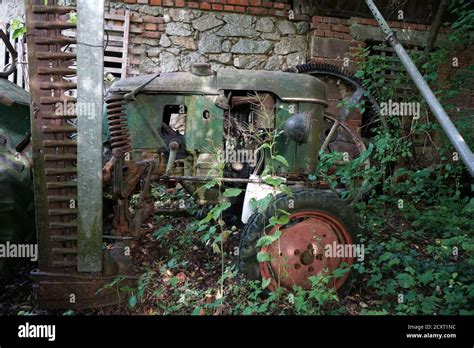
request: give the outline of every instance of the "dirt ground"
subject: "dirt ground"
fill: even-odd
[[[172,278],[177,279],[191,289],[203,292],[203,303],[209,303],[215,300],[220,287],[219,283],[222,273],[222,267],[237,269],[238,259],[234,252],[238,246],[241,232],[240,227],[231,234],[224,244],[225,256],[223,264],[221,254],[214,252],[210,246],[204,244],[197,233],[187,234],[185,227],[197,219],[193,216],[180,216],[176,217],[163,217],[158,220],[152,219],[143,225],[141,236],[137,242],[135,252],[139,256],[132,259],[136,274],[142,274],[146,272],[154,272],[153,278],[149,285],[149,289],[132,309],[128,303],[105,308],[89,310],[57,310],[53,311],[38,309],[34,301],[33,284],[29,274],[37,265],[26,265],[20,268],[6,286],[0,296],[0,314],[7,315],[62,315],[85,314],[108,315],[160,314],[167,314],[166,310],[158,308],[157,302],[173,305],[176,301],[176,289],[169,283]],[[349,296],[341,300],[337,305],[346,307],[345,314],[357,314],[365,306],[365,302],[370,302],[369,298],[365,299],[360,294],[360,289],[355,289]],[[239,298],[232,298],[222,304],[214,310],[200,311],[199,315],[208,314],[215,315],[232,313],[231,308]],[[158,241],[153,235],[159,228],[167,225],[173,226],[165,237]],[[241,276],[225,280],[225,287],[238,287],[242,280]],[[179,260],[174,264],[169,264],[173,258],[170,252],[179,248]],[[190,304],[190,308],[183,313],[190,312],[197,304]],[[156,295],[156,289],[160,289],[160,296]],[[181,244],[177,242],[180,238],[185,240]]]

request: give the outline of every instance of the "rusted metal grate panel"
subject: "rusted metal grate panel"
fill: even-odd
[[[26,1],[25,9],[28,31],[28,52],[31,104],[31,119],[33,154],[33,165],[37,231],[39,247],[39,269],[44,272],[76,272],[77,255],[73,251],[77,249],[76,241],[69,237],[77,235],[77,191],[75,166],[77,157],[77,145],[73,139],[76,128],[70,121],[75,119],[75,114],[68,114],[76,100],[70,96],[76,90],[76,84],[72,81],[75,73],[74,64],[76,54],[67,51],[67,46],[73,44],[74,40],[63,35],[62,31],[76,26],[68,20],[68,14],[75,8],[57,6],[56,1],[50,1],[46,7],[43,0]],[[57,113],[59,107],[63,108],[63,112]]]

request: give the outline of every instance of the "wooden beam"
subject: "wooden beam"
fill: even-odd
[[[126,78],[127,74],[128,54],[129,33],[130,29],[130,12],[128,9],[125,14],[125,18],[123,30],[124,34],[123,38],[124,38],[123,44],[122,61],[122,65],[121,78]]]

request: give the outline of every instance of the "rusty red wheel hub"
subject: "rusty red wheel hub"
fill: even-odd
[[[268,234],[274,234],[278,229],[282,232],[280,238],[268,246],[262,246],[261,252],[270,254],[270,261],[260,263],[260,272],[263,278],[272,279],[269,287],[272,291],[280,286],[291,290],[295,284],[305,288],[310,288],[311,284],[308,278],[327,270],[330,274],[344,262],[350,265],[354,262],[352,257],[334,257],[335,255],[326,256],[325,248],[330,245],[334,251],[334,246],[352,244],[351,236],[345,227],[333,216],[321,211],[308,210],[295,213],[289,216],[289,222],[285,227],[277,226]],[[340,288],[347,279],[349,271],[344,276],[335,280],[332,284],[336,290]]]

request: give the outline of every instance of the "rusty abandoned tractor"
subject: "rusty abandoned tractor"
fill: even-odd
[[[355,243],[358,233],[357,220],[349,207],[311,178],[317,169],[319,152],[352,146],[349,152],[352,157],[365,150],[363,142],[343,123],[350,111],[343,107],[336,118],[324,112],[327,105],[326,86],[322,79],[331,78],[348,85],[353,92],[348,101],[356,103],[368,96],[360,81],[336,67],[305,64],[284,72],[233,70],[212,71],[207,64],[195,64],[190,71],[125,78],[114,83],[106,96],[104,122],[108,131],[104,139],[104,191],[111,193],[114,209],[112,227],[107,227],[95,247],[84,244],[78,226],[80,211],[75,204],[78,196],[77,167],[76,114],[55,112],[56,103],[75,104],[75,70],[70,68],[77,56],[67,48],[75,44],[75,39],[63,35],[63,30],[76,27],[65,17],[74,7],[45,5],[39,0],[27,1],[28,51],[31,103],[31,126],[37,239],[39,247],[38,269],[32,272],[35,293],[40,307],[55,308],[79,308],[110,305],[121,300],[114,284],[133,284],[137,278],[132,269],[133,249],[139,236],[141,223],[154,210],[149,192],[152,185],[159,182],[172,186],[179,184],[194,196],[196,203],[202,205],[218,204],[222,198],[218,186],[204,190],[205,183],[217,178],[223,184],[221,188],[236,187],[246,189],[245,197],[226,198],[236,207],[243,203],[241,220],[245,223],[240,245],[240,268],[246,277],[270,279],[270,290],[279,286],[290,289],[295,285],[310,287],[309,278],[326,270],[330,273],[345,263],[351,266],[352,258],[324,256],[324,245]],[[261,183],[267,166],[273,166],[275,176],[283,178],[293,193],[291,197],[282,193],[276,195],[266,211],[252,213],[248,208],[251,198],[260,198],[272,189]],[[268,219],[281,209],[289,213],[289,222],[280,228],[281,234],[278,243],[259,247],[257,242],[262,235],[275,233],[275,229],[267,229]],[[276,161],[267,150],[257,151],[262,145],[261,133],[280,132],[273,149],[287,161]],[[334,280],[334,287],[343,293],[349,288],[349,273]],[[95,271],[80,269],[78,255],[94,264]],[[139,195],[138,206],[133,217],[128,206],[131,195]],[[259,251],[270,254],[270,261],[259,263],[256,257]],[[377,113],[377,104],[369,97],[366,101]]]
[[[246,224],[240,243],[240,269],[249,279],[271,278],[270,289],[282,286],[291,290],[294,285],[310,287],[309,277],[324,271],[331,272],[343,263],[352,264],[352,258],[325,258],[324,245],[353,243],[358,233],[357,220],[346,205],[331,193],[318,189],[318,183],[309,181],[310,174],[315,173],[322,141],[321,135],[325,129],[326,86],[318,79],[309,75],[281,72],[220,70],[215,74],[206,63],[193,66],[191,72],[170,73],[135,77],[119,81],[111,86],[106,102],[112,158],[105,166],[104,178],[111,181],[117,204],[114,231],[119,236],[136,237],[143,214],[150,209],[142,205],[143,213],[130,220],[127,206],[130,195],[141,181],[141,202],[146,203],[150,181],[161,180],[171,185],[179,183],[195,197],[197,204],[219,204],[225,198],[233,204],[243,203],[239,199],[222,197],[217,186],[204,189],[205,183],[217,178],[223,184],[220,190],[230,187],[246,188],[241,220]],[[276,176],[284,178],[294,195],[279,194],[265,212],[252,214],[247,210],[250,198],[262,198],[272,190],[260,182],[265,170],[270,164]],[[276,214],[280,209],[289,213],[289,223],[279,228],[282,233],[278,243],[258,248],[257,242],[262,235],[274,233],[276,229],[266,229],[270,217]],[[284,133],[276,138],[275,152],[284,157],[289,166],[273,159],[269,151],[256,151],[266,140],[257,134],[269,134],[276,129]],[[336,289],[346,292],[348,273],[333,283]],[[269,253],[271,262],[257,262],[258,251]],[[221,162],[225,167],[219,172]]]

